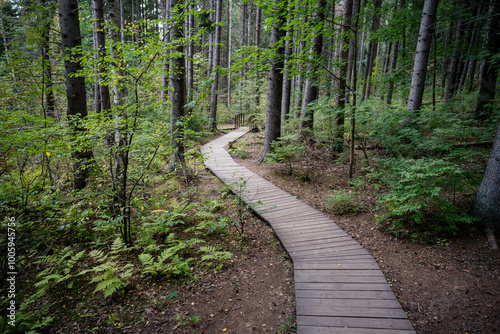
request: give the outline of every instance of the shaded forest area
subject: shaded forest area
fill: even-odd
[[[311,180],[319,152],[333,163],[346,165],[345,180],[351,185],[369,182],[375,186],[372,228],[405,242],[442,246],[475,228],[494,251],[500,218],[500,111],[497,90],[500,43],[500,7],[496,1],[442,0],[272,0],[91,0],[2,0],[0,22],[0,190],[2,279],[10,283],[1,288],[0,330],[10,333],[62,331],[83,332],[120,331],[125,327],[143,331],[154,316],[155,325],[186,332],[207,329],[228,310],[221,304],[213,304],[214,313],[176,308],[186,291],[211,291],[210,282],[225,282],[252,268],[236,266],[257,243],[270,244],[265,229],[229,189],[221,186],[203,170],[199,145],[222,132],[221,128],[242,113],[250,126],[265,130],[258,162],[284,165],[303,182]],[[323,201],[338,217],[358,211],[350,188],[332,188]],[[284,333],[293,330],[293,316],[287,296],[268,304],[284,306],[267,330]],[[150,311],[130,318],[127,295]],[[290,263],[265,254],[270,263],[279,263],[285,281]],[[155,286],[168,286],[161,301],[154,298]],[[243,157],[246,148],[237,146],[232,152]],[[169,309],[164,319],[155,314],[164,307]],[[297,174],[297,161],[307,166]]]

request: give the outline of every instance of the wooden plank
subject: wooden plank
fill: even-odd
[[[355,269],[333,270],[325,270],[305,269],[307,270],[302,269],[298,269],[294,268],[294,273],[299,274],[311,276],[311,275],[319,277],[326,277],[330,276],[333,277],[342,276],[363,277],[361,276],[383,278],[385,282],[385,278],[380,269]]]
[[[342,308],[346,307],[353,308],[365,308],[388,309],[401,309],[400,304],[394,299],[380,299],[382,300],[359,298],[337,298],[333,299],[311,298],[297,297],[296,304],[300,304],[304,307],[315,307],[336,308],[340,307]]]
[[[362,269],[369,269],[380,270],[378,264],[374,261],[355,261],[357,262],[352,261],[340,261],[334,262],[330,261],[320,262],[302,261],[298,261],[294,263],[294,269],[297,270],[313,269],[320,270],[339,270]]]
[[[313,326],[336,327],[351,329],[351,332],[358,333],[354,328],[359,329],[365,328],[366,329],[400,330],[414,330],[410,323],[407,319],[387,319],[367,318],[345,317],[326,317],[301,315],[297,317],[297,326]]]
[[[397,309],[379,308],[367,308],[345,307],[330,307],[303,305],[297,302],[296,307],[297,316],[302,315],[308,315],[328,317],[344,317],[367,318],[380,318],[403,319],[408,318],[402,308]]]
[[[378,283],[382,284],[386,283],[384,277],[368,276],[356,276],[334,275],[328,275],[320,274],[306,273],[302,271],[295,271],[294,276],[295,282],[300,283],[309,283],[307,284],[316,283],[358,283],[363,284],[374,283]]]
[[[295,282],[295,290],[306,290],[329,291],[392,291],[392,290],[388,284],[378,283],[311,283]]]
[[[384,329],[363,328],[341,327],[330,327],[308,326],[298,326],[297,332],[303,334],[341,334],[346,333],[351,334],[355,333],[356,334],[406,334],[415,333],[415,330],[392,329],[382,328]]]
[[[348,291],[344,291],[314,290],[304,290],[300,289],[295,291],[295,297],[299,299],[302,298],[330,299],[363,299],[386,300],[392,300],[397,302],[393,292],[391,290],[379,291],[354,291],[350,290]]]

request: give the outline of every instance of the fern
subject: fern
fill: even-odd
[[[219,251],[216,247],[212,246],[204,246],[200,248],[199,252],[203,252],[205,253],[202,257],[201,261],[204,262],[214,261],[218,263],[217,264],[214,269],[214,273],[216,273],[223,268],[224,264],[224,260],[229,259],[234,255],[230,252],[224,251]],[[213,265],[214,264],[210,262],[209,267]]]
[[[128,285],[128,279],[132,276],[134,267],[132,264],[128,264],[122,267],[121,268],[117,260],[119,253],[125,249],[125,245],[121,238],[116,238],[111,246],[111,252],[105,254],[103,250],[93,250],[90,254],[96,261],[101,263],[101,264],[91,269],[81,271],[78,275],[83,275],[89,273],[98,274],[92,278],[90,282],[98,283],[94,291],[94,292],[103,291],[105,299],[106,298],[118,290]]]

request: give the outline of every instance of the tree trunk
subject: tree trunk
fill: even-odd
[[[300,129],[300,134],[302,138],[308,138],[312,139],[312,135],[314,131],[314,112],[310,105],[318,99],[319,92],[318,75],[318,71],[320,64],[323,45],[323,34],[325,19],[326,0],[318,0],[317,6],[313,20],[316,26],[313,28],[318,29],[313,39],[311,51],[309,58],[308,70],[302,106]]]
[[[59,0],[59,15],[61,38],[64,59],[65,77],[67,100],[67,115],[73,139],[85,136],[86,130],[80,123],[87,117],[87,109],[85,77],[78,75],[82,68],[81,59],[82,55],[81,50],[81,38],[77,0]],[[93,154],[91,148],[78,145],[74,145],[75,149],[71,154],[74,161],[73,165],[74,177],[74,188],[79,191],[85,187],[88,179]]]
[[[461,52],[460,52],[463,34],[463,24],[462,20],[459,20],[456,28],[454,41],[455,45],[453,49],[448,75],[448,81],[446,89],[445,98],[445,102],[447,103],[451,101],[457,89],[459,81],[459,65]]]
[[[281,121],[283,125],[288,118],[290,110],[291,98],[292,89],[291,91],[292,81],[290,77],[290,72],[292,52],[292,47],[293,29],[291,26],[290,29],[286,31],[285,52],[284,66],[283,81],[282,109],[281,110]],[[289,19],[288,24],[290,23],[291,19]]]
[[[50,36],[52,16],[54,14],[49,11],[44,7],[47,6],[47,0],[42,0],[41,4],[44,8],[44,12],[43,17],[44,23],[42,29],[41,53],[42,55],[43,81],[44,85],[43,86],[45,98],[45,102],[44,111],[45,115],[52,118],[56,117],[55,112],[55,104],[53,88],[52,77],[52,69],[50,55]]]
[[[473,215],[478,218],[485,228],[489,243],[492,248],[496,250],[498,247],[495,238],[495,233],[500,231],[500,155],[500,128],[499,126],[483,179],[479,189],[477,195],[473,208]]]
[[[480,77],[480,86],[478,98],[476,106],[475,115],[476,120],[485,121],[491,114],[491,110],[489,105],[495,97],[496,84],[498,77],[498,55],[500,52],[500,7],[494,0],[490,3],[493,13],[487,39],[486,52],[487,52],[484,64],[481,70]]]
[[[259,77],[259,69],[258,71],[259,63],[259,53],[261,41],[261,17],[262,9],[258,6],[256,10],[255,31],[255,36],[256,58],[256,64],[255,83],[256,89],[255,94],[255,112],[257,113],[259,109],[260,101],[260,92],[258,83]]]
[[[408,101],[407,110],[411,112],[416,112],[420,109],[422,102],[425,85],[425,81],[430,50],[436,17],[438,5],[438,0],[425,0],[420,27],[412,75],[412,79]]]
[[[193,55],[194,55],[193,48],[194,50],[193,34],[195,33],[194,20],[194,16],[193,12],[194,10],[194,6],[192,2],[189,2],[188,11],[189,11],[187,19],[187,33],[189,41],[187,45],[186,64],[186,74],[187,100],[191,100],[192,98],[193,82],[194,78]]]
[[[260,164],[264,161],[267,155],[272,149],[272,143],[278,139],[281,135],[281,109],[282,99],[283,77],[282,71],[284,64],[284,47],[282,43],[280,44],[281,39],[285,36],[285,32],[282,28],[286,19],[286,10],[287,6],[286,1],[274,0],[274,12],[276,15],[271,34],[271,45],[273,48],[273,54],[268,75],[268,87],[266,113],[266,120],[264,146],[262,154],[258,161]]]
[[[353,0],[344,0],[343,7],[343,20],[341,32],[342,36],[342,40],[339,49],[340,49],[339,54],[339,78],[337,82],[337,94],[336,104],[338,115],[335,120],[334,127],[334,142],[332,145],[332,150],[336,152],[342,152],[344,144],[344,119],[345,121],[344,111],[346,104],[346,92],[347,86],[346,81],[350,40],[349,35],[351,24],[353,5]]]
[[[172,72],[170,82],[172,90],[171,95],[171,146],[173,151],[170,163],[170,172],[176,171],[184,166],[184,139],[183,126],[180,124],[186,114],[185,108],[186,102],[186,90],[184,62],[185,64],[184,48],[180,40],[183,36],[182,18],[183,6],[179,5],[183,2],[180,0],[170,0],[170,11],[174,23],[171,27],[171,33],[172,41],[177,45],[174,55],[171,59]]]
[[[240,59],[242,63],[245,56],[242,48],[246,45],[246,28],[245,23],[247,19],[247,9],[248,5],[246,1],[241,4],[242,8],[241,15],[241,32],[240,49],[241,47]],[[243,65],[240,70],[239,77],[240,75],[239,84],[239,99],[238,112],[242,114],[243,92],[243,85],[245,72],[246,72]]]
[[[231,84],[232,52],[232,1],[228,0],[228,22],[229,20],[228,29],[228,62],[227,87],[228,85],[227,94],[227,106],[230,111],[231,105]]]
[[[221,20],[221,12],[222,14],[221,1],[223,0],[215,0],[216,4],[215,12],[215,33],[213,37],[213,50],[212,50],[214,58],[213,61],[213,81],[211,91],[211,101],[209,119],[209,131],[214,131],[216,128],[216,120],[218,99],[219,79],[220,52],[221,30],[222,28],[220,24]]]
[[[365,68],[363,89],[362,100],[369,98],[370,82],[372,74],[378,47],[378,43],[373,40],[370,40],[368,50],[368,55],[366,68]],[[372,19],[372,23],[370,31],[372,35],[378,30],[380,23],[380,16],[378,12],[382,4],[382,0],[375,0],[374,5],[374,13]]]
[[[111,109],[110,94],[109,87],[100,83],[106,76],[107,72],[105,64],[106,60],[105,36],[104,29],[104,0],[92,0],[94,33],[96,53],[97,67],[97,71],[99,74],[97,86],[100,99],[100,105],[96,106],[96,110],[107,112]]]
[[[166,50],[166,53],[163,58],[163,65],[162,82],[161,97],[161,101],[166,101],[168,97],[169,83],[169,74],[168,76],[170,59],[169,56],[170,50]],[[163,41],[166,46],[169,43],[170,39],[169,25],[170,13],[170,0],[164,0],[163,5],[163,18],[164,22],[163,29],[163,35],[164,33]]]

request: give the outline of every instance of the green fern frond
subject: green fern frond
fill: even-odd
[[[117,237],[113,242],[111,248],[113,254],[114,254],[118,253],[124,249],[125,245],[125,244],[121,237]]]

